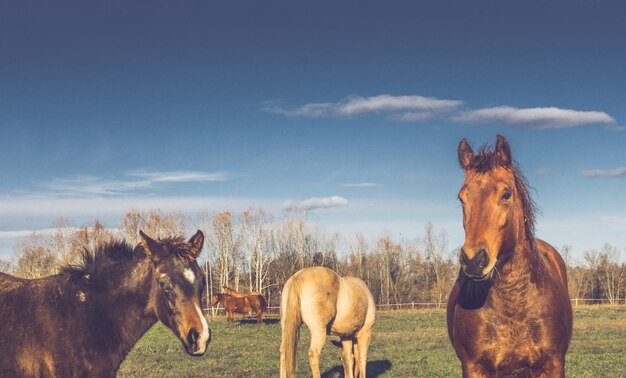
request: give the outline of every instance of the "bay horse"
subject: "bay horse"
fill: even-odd
[[[210,341],[210,330],[200,308],[201,295],[204,285],[203,275],[196,261],[205,239],[200,230],[186,243],[182,237],[155,241],[140,231],[141,243],[134,248],[123,242],[114,242],[98,247],[93,254],[85,251],[81,265],[64,267],[59,274],[37,279],[23,279],[0,273],[0,323],[3,327],[0,345],[0,377],[114,377],[125,357],[139,339],[159,320],[177,336],[189,355],[199,356],[204,354]]]
[[[509,142],[499,134],[494,148],[483,147],[476,155],[466,140],[462,139],[458,147],[458,158],[466,178],[457,196],[462,205],[465,240],[460,252],[460,270],[448,301],[447,314],[448,334],[462,366],[463,377],[565,377],[565,357],[572,333],[572,308],[567,289],[566,269],[563,259],[552,246],[534,236],[535,205],[530,196],[527,182],[512,158]]]
[[[223,290],[222,293],[232,295],[238,297],[243,297],[253,295],[263,296],[262,293],[258,292],[242,293],[239,292],[227,286],[222,286]]]
[[[267,308],[267,304],[264,297],[261,295],[254,295],[236,296],[231,294],[221,293],[212,293],[212,305],[215,306],[221,302],[227,312],[227,321],[230,326],[233,322],[233,313],[244,314],[254,311],[257,318],[257,324],[263,324],[263,313]]]
[[[341,356],[345,377],[366,377],[367,352],[372,335],[372,329],[375,319],[375,305],[373,297],[367,286],[361,279],[349,276],[341,277],[333,271],[324,267],[311,267],[300,270],[290,277],[283,287],[280,307],[281,319],[282,339],[280,347],[280,378],[294,377],[296,369],[296,352],[300,326],[304,321],[311,333],[311,342],[309,350],[310,367],[314,378],[320,378],[319,360],[321,350],[325,342],[327,334],[339,336],[341,341]]]

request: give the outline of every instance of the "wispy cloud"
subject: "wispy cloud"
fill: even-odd
[[[579,172],[583,176],[591,178],[609,178],[622,177],[626,176],[626,167],[617,167],[619,168],[607,169],[584,169]]]
[[[340,196],[332,196],[330,197],[314,197],[301,201],[287,200],[283,205],[283,210],[300,210],[305,211],[317,209],[325,209],[330,208],[348,206],[348,201],[344,198]]]
[[[19,239],[27,237],[35,233],[42,235],[52,235],[59,230],[55,228],[44,228],[42,229],[28,230],[24,229],[22,230],[4,231],[0,230],[0,240],[7,239]],[[70,227],[69,229],[72,231],[76,231],[79,228]]]
[[[48,224],[61,217],[77,220],[94,219],[105,217],[117,219],[130,210],[134,209],[142,211],[158,208],[166,212],[171,211],[181,211],[185,213],[195,213],[201,210],[224,210],[241,211],[250,206],[262,207],[272,211],[281,209],[282,201],[262,198],[203,196],[178,197],[174,196],[108,196],[91,198],[87,197],[31,196],[0,196],[0,220],[29,218],[34,219],[45,219]]]
[[[353,188],[374,188],[383,187],[383,185],[381,184],[370,182],[364,182],[360,183],[345,183],[341,185],[342,187]]]
[[[128,175],[144,179],[152,183],[163,182],[213,182],[226,181],[230,179],[231,175],[226,172],[212,172],[182,171],[160,172],[140,171],[129,172]]]
[[[543,176],[548,174],[551,171],[547,168],[540,168],[536,170],[535,169],[534,173],[539,176]]]
[[[615,123],[615,119],[606,113],[597,111],[581,111],[551,107],[525,108],[518,108],[506,106],[493,107],[466,111],[452,117],[451,120],[461,123],[489,123],[500,122],[514,126],[536,129],[548,129],[569,128],[595,124],[611,124]]]
[[[263,107],[263,111],[287,116],[319,118],[322,117],[348,117],[360,115],[368,113],[411,112],[442,112],[454,109],[462,105],[462,101],[439,99],[430,97],[418,96],[394,96],[385,94],[371,97],[350,96],[338,102],[316,103],[306,104],[293,109],[287,109],[278,104],[271,104]],[[412,116],[406,115],[404,116],[409,118]]]
[[[571,128],[590,125],[603,125],[607,130],[616,131],[622,131],[626,128],[617,124],[615,119],[607,113],[599,111],[585,111],[559,108],[555,106],[527,108],[518,108],[510,106],[498,106],[476,109],[462,109],[464,102],[460,100],[441,99],[416,95],[398,96],[384,94],[376,96],[368,97],[350,96],[338,102],[311,103],[290,109],[284,107],[279,103],[271,103],[261,108],[265,112],[293,117],[307,117],[311,118],[334,117],[349,117],[373,113],[377,114],[382,113],[387,114],[387,119],[394,122],[423,122],[431,120],[446,120],[458,123],[480,124],[491,123],[501,123],[515,127],[535,129],[550,129]]]
[[[231,175],[226,172],[204,172],[182,171],[157,172],[140,170],[126,173],[122,179],[109,179],[101,177],[85,175],[66,178],[57,178],[43,184],[42,187],[46,192],[46,194],[65,195],[75,196],[79,195],[86,196],[110,196],[127,194],[133,192],[153,188],[158,184],[169,183],[202,182],[219,182],[231,179]]]

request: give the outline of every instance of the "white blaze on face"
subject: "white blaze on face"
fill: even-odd
[[[192,284],[194,284],[195,280],[195,275],[193,271],[189,268],[186,268],[183,273],[185,278]]]
[[[206,344],[210,336],[209,331],[208,325],[206,319],[198,305],[194,304],[199,317],[200,317],[202,326],[202,330],[201,330],[198,342],[199,350],[195,353],[199,354],[203,354],[206,349]]]

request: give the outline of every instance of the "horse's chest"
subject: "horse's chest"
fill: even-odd
[[[545,331],[542,323],[537,317],[531,316],[520,318],[487,316],[478,328],[473,348],[474,359],[479,361],[497,370],[504,370],[508,367],[514,369],[525,366],[537,366],[546,358]]]

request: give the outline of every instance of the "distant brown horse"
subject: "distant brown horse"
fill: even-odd
[[[203,275],[196,261],[203,245],[204,235],[199,231],[187,242],[177,237],[156,242],[140,231],[141,243],[134,250],[125,243],[117,242],[100,247],[92,254],[85,252],[81,266],[67,267],[57,275],[31,280],[0,274],[0,323],[2,328],[0,346],[0,377],[113,377],[127,354],[144,333],[160,320],[180,339],[187,353],[196,356],[204,354],[210,339],[210,330],[200,308],[201,296],[204,284]]]
[[[512,158],[509,145],[504,137],[498,135],[495,149],[483,147],[476,155],[465,139],[460,142],[458,150],[459,163],[465,172],[465,180],[458,195],[463,208],[463,224],[465,231],[465,241],[460,253],[460,271],[448,301],[447,318],[449,336],[462,365],[463,377],[564,377],[565,355],[569,345],[572,329],[572,310],[567,288],[565,264],[556,250],[547,243],[534,237],[534,205],[530,197],[526,181],[517,168]]]
[[[232,295],[238,297],[244,297],[253,295],[258,296],[264,296],[259,292],[241,293],[227,286],[223,286],[223,290],[222,293]]]
[[[372,329],[375,319],[375,305],[373,297],[367,286],[361,279],[354,277],[341,277],[331,270],[323,267],[310,267],[296,272],[286,283],[282,291],[281,306],[281,317],[282,339],[280,350],[280,378],[295,377],[296,365],[296,352],[300,326],[304,321],[311,333],[311,342],[309,352],[310,367],[314,378],[320,378],[319,361],[320,353],[326,339],[327,334],[339,336],[342,344],[341,359],[343,364],[345,377],[366,377],[367,353],[372,334]]]
[[[212,305],[215,306],[221,302],[227,312],[227,320],[228,324],[232,324],[233,320],[233,313],[243,314],[247,314],[252,311],[254,311],[256,315],[258,324],[263,324],[263,314],[267,307],[267,303],[262,295],[250,295],[241,297],[223,293],[212,293]]]

